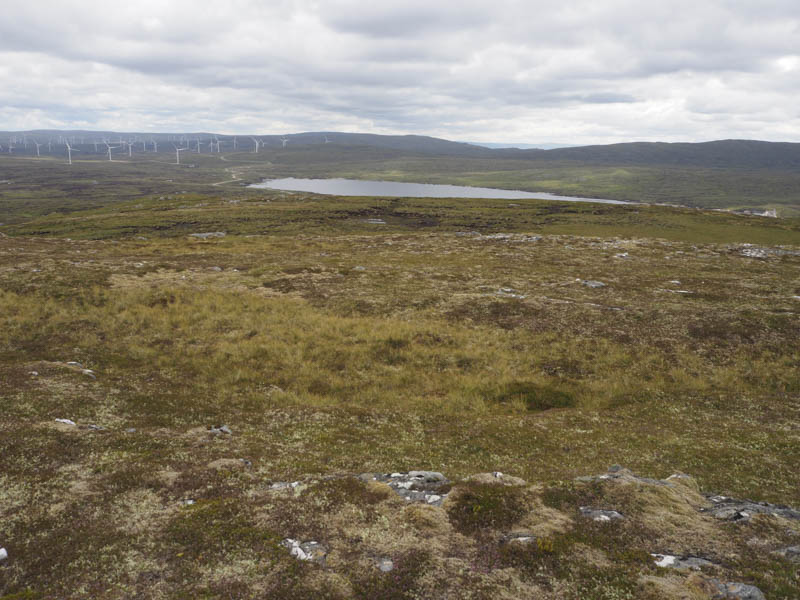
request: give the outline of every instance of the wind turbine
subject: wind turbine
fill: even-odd
[[[153,143],[154,151],[156,153],[158,153],[158,149],[157,140],[156,142],[155,138],[151,138],[151,142]]]
[[[198,137],[196,140],[196,150],[198,154],[201,153],[200,141]]]
[[[326,134],[324,137],[324,143],[326,144],[330,143],[330,141],[327,136]]]
[[[72,166],[71,153],[73,150],[71,146],[70,145],[68,140],[64,140],[67,148],[68,154],[68,164]],[[75,149],[76,152],[80,150]]]
[[[251,137],[252,141],[253,140],[255,147],[253,151],[253,153],[258,153],[259,145],[260,143],[263,144],[263,142],[261,142],[257,139],[255,137]]]
[[[113,146],[109,145],[106,141],[107,150],[108,154],[108,160],[111,161],[112,161],[111,154],[112,149],[114,149],[119,147],[121,146]]]
[[[176,153],[176,164],[180,164],[180,152],[183,151],[191,149],[187,147],[185,148],[179,148],[174,144],[172,145],[175,147]]]
[[[48,141],[48,153],[51,153],[52,151],[52,139],[51,137]]]
[[[93,142],[94,146],[94,152],[97,153],[98,151],[98,143],[96,140]]]
[[[40,157],[40,148],[42,144],[39,143],[34,140],[33,143],[36,147],[37,157]]]
[[[234,152],[237,148],[237,139],[235,136],[233,139],[233,146]]]
[[[281,137],[282,147],[286,147],[289,141],[289,139],[284,136],[282,139]]]

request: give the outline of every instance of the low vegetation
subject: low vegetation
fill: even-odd
[[[694,508],[705,502],[697,490],[798,505],[800,363],[800,222],[681,208],[499,201],[325,198],[260,191],[159,190],[112,203],[95,198],[68,214],[51,214],[41,193],[28,214],[14,210],[0,230],[0,542],[10,557],[0,565],[0,598],[436,598],[668,598],[693,587],[691,575],[666,573],[654,565],[650,552],[713,553],[716,577],[758,585],[770,600],[795,598],[799,583],[789,560],[769,554],[776,544],[798,544],[798,527],[761,518],[715,525]],[[352,476],[414,469],[441,471],[455,483],[442,507],[406,503],[385,485]],[[574,477],[602,473],[615,462],[653,479],[690,472],[694,487],[654,488],[574,481]],[[297,561],[281,543],[284,538],[321,542],[329,551],[324,564]],[[626,521],[600,524],[580,517],[580,506],[619,509]],[[494,470],[524,478],[529,484],[504,486],[465,478]],[[525,528],[536,538],[522,549],[502,537]],[[375,566],[378,559],[392,559],[394,570],[384,573]],[[189,234],[220,231],[227,235],[202,239]]]

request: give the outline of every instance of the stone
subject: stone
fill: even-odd
[[[221,272],[223,269],[221,267],[217,266],[212,266],[214,267],[210,267],[210,270],[216,272]]]
[[[717,519],[729,521],[747,521],[755,514],[765,514],[795,520],[800,520],[800,511],[784,505],[777,505],[764,502],[755,502],[748,500],[739,500],[724,496],[715,495],[707,497],[712,504],[711,508],[700,510],[704,512],[708,512]]]
[[[227,233],[217,231],[219,232],[209,232],[197,233],[189,234],[190,237],[194,237],[200,239],[218,238],[225,237]]]
[[[526,545],[536,541],[536,537],[534,534],[527,532],[514,532],[503,536],[499,539],[501,544],[517,544]]]
[[[71,426],[77,426],[76,422],[73,421],[69,419],[61,418],[56,418],[55,421],[56,422]]]
[[[614,510],[595,509],[587,506],[581,506],[579,509],[582,516],[589,518],[597,522],[607,522],[624,519],[624,516],[620,513]]]
[[[124,431],[127,433],[136,433],[136,428],[129,428]]]
[[[0,547],[0,563],[1,563],[8,559],[8,553],[6,549],[2,547]]]
[[[593,280],[580,280],[582,284],[583,285],[587,287],[594,288],[594,289],[606,287],[607,284],[604,283],[599,281]]]
[[[656,566],[664,568],[699,570],[703,567],[715,566],[713,562],[699,557],[694,557],[686,556],[682,557],[665,554],[651,554],[655,561]]]
[[[83,365],[80,363],[76,361],[68,361],[66,364],[69,366],[73,366],[78,368],[81,369],[83,368]]]
[[[35,377],[39,375],[40,374],[36,371],[30,371],[29,374],[30,376]]]
[[[357,266],[352,270],[357,271],[366,271],[366,267],[362,266]]]
[[[369,218],[365,220],[366,223],[380,225],[385,225],[386,223],[383,219],[375,218]]]
[[[734,582],[722,582],[717,579],[709,578],[704,581],[704,586],[714,600],[766,600],[764,595],[758,587],[746,584]]]
[[[448,495],[442,490],[451,483],[442,473],[430,471],[411,471],[407,472],[394,472],[387,474],[363,474],[358,477],[363,481],[376,481],[386,484],[397,494],[409,502],[419,502],[434,506],[441,506]]]
[[[90,369],[82,369],[81,371],[83,374],[88,376],[92,378],[92,379],[96,379],[96,376],[94,372]]]
[[[391,572],[394,568],[394,564],[392,560],[388,558],[381,558],[376,560],[376,564],[380,571],[385,572]]]
[[[319,542],[313,541],[302,542],[291,538],[282,539],[281,545],[289,550],[291,555],[302,561],[310,561],[320,564],[324,564],[327,553],[327,549]]]
[[[209,432],[215,435],[225,434],[228,435],[232,435],[231,429],[226,425],[218,425],[214,426],[210,426],[208,429]]]

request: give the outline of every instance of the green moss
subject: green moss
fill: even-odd
[[[520,519],[526,512],[526,506],[522,489],[516,487],[470,482],[454,487],[455,499],[448,507],[448,515],[451,522],[456,529],[464,533],[474,534],[491,529],[505,529],[510,527]]]

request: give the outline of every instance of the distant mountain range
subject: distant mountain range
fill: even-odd
[[[800,143],[772,142],[749,140],[725,140],[697,143],[640,142],[542,149],[511,147],[499,144],[474,144],[416,135],[386,135],[339,132],[310,132],[282,135],[222,135],[205,132],[187,133],[139,133],[133,132],[36,130],[21,132],[0,132],[0,153],[7,153],[10,145],[12,153],[35,154],[35,142],[46,147],[47,143],[63,145],[64,137],[74,145],[86,147],[90,152],[98,142],[98,151],[105,153],[105,141],[114,144],[134,142],[134,152],[140,143],[145,148],[154,141],[159,144],[159,152],[173,152],[172,145],[193,145],[198,142],[208,147],[212,141],[219,141],[223,152],[233,152],[235,138],[237,151],[247,151],[255,146],[254,137],[265,150],[285,149],[291,151],[299,147],[328,146],[332,152],[345,146],[369,154],[369,148],[386,150],[392,155],[428,155],[491,159],[512,159],[536,162],[568,162],[604,165],[668,166],[718,168],[800,170]]]

